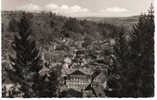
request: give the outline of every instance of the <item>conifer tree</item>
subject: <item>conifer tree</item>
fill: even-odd
[[[154,12],[152,4],[150,8],[148,11],[149,12],[140,16],[140,17],[137,25],[135,25],[133,34],[134,32],[135,39],[132,43],[132,60],[134,63],[134,67],[131,69],[134,69],[134,74],[132,74],[132,77],[134,77],[132,81],[134,82],[133,86],[135,91],[133,95],[133,96],[138,97],[149,97],[154,95],[154,28],[155,30],[154,23]]]
[[[52,70],[47,73],[49,74],[47,74],[42,77],[40,77],[40,79],[36,82],[39,84],[36,84],[36,90],[38,90],[38,96],[41,97],[57,97],[59,95],[57,89],[59,88],[57,88],[59,83],[58,80],[57,76],[57,72],[54,70]]]
[[[8,31],[13,32],[17,32],[18,30],[17,23],[18,25],[18,23],[15,18],[12,18],[9,23]]]
[[[14,49],[15,53],[15,57],[11,57],[10,55],[10,59],[12,63],[12,68],[8,69],[6,69],[8,73],[10,80],[16,84],[18,84],[21,86],[20,90],[24,93],[24,97],[33,97],[37,96],[35,88],[37,83],[36,83],[39,78],[39,73],[38,73],[41,68],[42,68],[41,63],[40,57],[39,55],[39,51],[36,47],[36,45],[35,41],[31,39],[31,28],[30,21],[27,16],[27,13],[23,13],[22,17],[19,23],[18,22],[19,31],[19,35],[15,35],[14,40],[14,41],[12,44],[12,48]]]
[[[113,63],[111,64],[110,62],[110,67],[111,67],[108,71],[110,72],[113,77],[114,75],[114,77],[110,79],[108,83],[108,87],[109,87],[113,90],[111,91],[107,91],[107,96],[112,97],[121,97],[122,91],[121,91],[123,87],[122,86],[126,85],[122,83],[124,82],[123,81],[125,76],[123,76],[123,72],[126,61],[125,59],[127,58],[126,55],[126,50],[125,46],[126,46],[124,37],[125,33],[125,31],[123,27],[118,27],[118,29],[116,31],[116,36],[114,38],[116,42],[116,45],[113,46],[113,52],[114,53],[110,54],[115,56],[111,56],[111,59],[113,59]]]
[[[130,55],[130,41],[128,41],[127,37],[131,38],[132,33],[131,35],[131,33],[126,33],[126,31],[122,28],[118,34],[119,34],[117,42],[119,42],[116,44],[118,44],[116,48],[116,55],[118,59],[117,59],[119,63],[120,64],[116,64],[118,65],[117,72],[118,74],[119,72],[120,78],[116,84],[119,84],[118,88],[119,88],[116,92],[116,96],[119,97],[130,97],[131,92],[130,91],[134,88],[129,85],[133,83],[131,79],[130,81],[128,76],[131,75],[130,73],[134,72],[134,69],[129,68],[132,67],[132,63]]]

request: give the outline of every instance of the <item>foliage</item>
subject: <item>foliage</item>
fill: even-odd
[[[18,26],[17,28],[18,23],[16,19],[14,18],[12,18],[9,23],[9,27],[8,28],[10,29],[7,29],[11,32],[18,32]]]
[[[126,31],[122,31],[116,35],[119,35],[117,36],[116,36],[117,44],[115,49],[116,51],[116,57],[118,58],[119,64],[118,70],[115,72],[118,72],[120,76],[120,80],[115,82],[117,83],[114,85],[119,84],[119,89],[116,89],[116,91],[110,92],[109,92],[108,96],[117,97],[152,97],[154,94],[154,47],[154,39],[153,41],[154,35],[154,23],[153,8],[151,7],[147,14],[141,15],[137,24],[133,27],[133,31],[132,31],[128,34],[127,35]],[[113,81],[111,84],[113,85]]]
[[[46,75],[45,73],[45,75],[40,77],[40,79],[35,82],[38,83],[35,88],[39,91],[38,92],[39,97],[57,97],[58,94],[57,93],[58,82],[57,77],[57,72],[54,70],[49,71]]]
[[[42,67],[41,68],[40,61],[41,63],[40,57],[38,53],[39,52],[36,47],[35,45],[35,41],[31,40],[30,37],[31,32],[30,27],[30,23],[26,16],[27,16],[26,13],[24,13],[18,25],[19,29],[19,36],[16,35],[14,38],[14,43],[13,41],[12,47],[16,53],[15,58],[14,58],[10,56],[10,59],[12,63],[12,68],[8,69],[6,69],[9,74],[8,74],[10,79],[16,84],[20,84],[21,88],[21,90],[24,94],[24,97],[32,97],[36,96],[34,87],[36,79],[38,79],[39,75],[39,71]]]
[[[154,96],[154,28],[155,30],[154,23],[154,12],[152,4],[150,8],[148,11],[148,13],[140,16],[139,21],[137,25],[135,25],[134,30],[135,39],[132,43],[132,61],[134,62],[134,66],[132,69],[132,70],[134,69],[134,73],[131,75],[135,77],[133,81],[134,81],[134,86],[133,86],[135,90],[132,91],[136,91],[133,96],[138,97],[147,97]]]
[[[57,81],[57,77],[55,74],[55,72],[51,72],[50,75],[50,77],[46,76],[44,78],[40,76],[39,71],[41,70],[42,66],[41,60],[39,55],[39,51],[36,47],[36,45],[35,41],[32,40],[30,36],[31,35],[30,22],[28,18],[27,13],[24,13],[18,25],[19,29],[19,36],[16,35],[14,38],[14,43],[13,41],[12,47],[15,51],[16,53],[15,58],[11,57],[10,58],[10,59],[12,63],[12,68],[8,69],[6,69],[8,73],[9,77],[14,84],[18,84],[21,86],[20,89],[24,95],[23,97],[40,97],[47,96],[51,97],[52,96],[57,96],[55,95],[56,91],[56,86],[57,86],[55,82]],[[49,78],[49,82],[45,81],[45,78]],[[49,86],[48,90],[47,90],[46,86]],[[13,96],[13,94],[10,95]],[[16,96],[18,96],[17,94]]]
[[[60,97],[82,97],[82,93],[72,89],[70,89],[66,91],[63,91],[60,95]]]

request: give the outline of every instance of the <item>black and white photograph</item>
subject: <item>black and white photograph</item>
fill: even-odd
[[[155,96],[155,42],[155,21],[154,23],[155,15],[155,0],[1,0],[1,77],[1,91],[2,98],[82,98],[154,98]]]

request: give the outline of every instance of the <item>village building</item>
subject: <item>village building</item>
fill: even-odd
[[[72,89],[74,90],[82,93],[84,97],[93,97],[97,96],[104,97],[106,96],[104,91],[107,87],[107,84],[106,73],[105,73],[102,71],[95,76],[94,80],[92,80],[93,74],[94,73],[85,73],[85,71],[81,70],[76,70],[72,72],[71,73],[66,75],[65,77],[64,75],[64,80],[62,80],[64,84],[61,89],[61,91]]]
[[[84,90],[90,83],[91,81],[90,75],[88,75],[78,70],[76,70],[76,71],[70,74],[68,74],[65,81],[66,81],[66,84],[67,88],[71,89],[69,88],[71,88],[78,91]]]

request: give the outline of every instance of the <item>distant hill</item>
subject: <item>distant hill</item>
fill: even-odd
[[[79,39],[83,37],[81,36],[86,36],[89,38],[96,40],[106,38],[103,36],[107,36],[104,34],[111,34],[114,27],[115,29],[116,27],[108,23],[100,24],[90,20],[83,21],[85,20],[79,20],[76,18],[67,17],[61,16],[55,15],[57,14],[49,13],[42,12],[40,13],[29,13],[31,17],[30,18],[30,19],[32,23],[31,25],[33,33],[34,38],[40,41],[41,40],[52,40],[55,38],[63,37],[67,37],[75,39]],[[2,34],[4,35],[8,34],[10,36],[12,32],[12,30],[10,30],[10,26],[9,24],[13,18],[18,22],[20,20],[22,12],[18,11],[4,11],[6,12],[2,12],[2,30],[3,30]],[[17,28],[17,26],[15,23],[14,27]],[[15,33],[14,31],[13,33]]]
[[[99,23],[106,23],[120,26],[123,25],[124,26],[128,26],[136,24],[138,21],[139,16],[131,16],[129,17],[78,17],[77,19],[81,20],[85,20],[92,21]]]
[[[48,13],[42,12],[40,13],[29,13],[30,19],[32,23],[31,24],[32,31],[34,39],[38,41],[40,45],[47,43],[54,40],[54,39],[58,39],[66,37],[66,38],[70,38],[73,40],[83,40],[81,39],[90,40],[103,40],[106,38],[112,38],[119,30],[118,26],[122,26],[121,25],[125,26],[126,30],[131,29],[132,25],[135,23],[137,23],[138,17],[138,16],[129,17],[117,18],[111,18],[93,17],[89,17],[73,18],[61,16],[59,16],[53,13]],[[10,30],[10,22],[14,19],[18,22],[20,19],[23,12],[21,11],[3,11],[2,14],[2,40],[3,38],[2,44],[3,42],[2,47],[6,48],[9,47],[5,44],[12,41],[14,37],[13,35],[17,34],[17,32],[12,32],[14,31]],[[12,25],[14,28],[18,28],[16,24],[12,23],[14,24]]]

